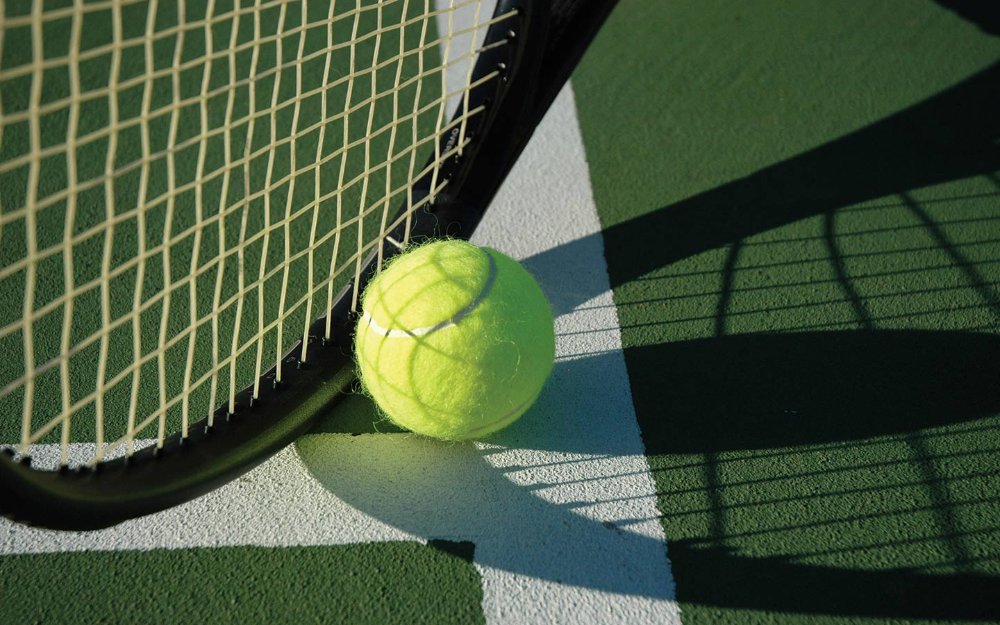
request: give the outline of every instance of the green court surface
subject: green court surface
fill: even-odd
[[[860,6],[834,2],[707,2],[623,3],[574,79],[574,83],[637,412],[654,478],[684,623],[847,623],[1000,618],[1000,416],[1000,125],[1000,40],[934,2],[879,2]]]
[[[466,624],[482,622],[480,581],[470,563],[471,549],[463,545],[425,546],[414,543],[372,543],[347,546],[272,548],[253,547],[110,552],[12,556],[3,559],[0,589],[5,623],[108,623],[112,622],[157,623],[184,623],[197,614],[216,623],[272,623],[291,624],[313,622]],[[428,583],[440,588],[440,593],[426,593]]]
[[[645,548],[666,550],[674,595],[653,597],[678,604],[683,624],[1000,623],[1000,15],[985,2],[917,0],[823,1],[621,0],[571,81],[619,326],[629,388],[637,419],[665,543],[649,540]],[[524,623],[485,603],[479,545],[428,535],[420,543],[399,539],[280,547],[219,543],[185,548],[123,548],[114,537],[98,548],[0,555],[0,623],[335,623]],[[309,436],[402,437],[358,394]],[[551,622],[603,622],[553,602]],[[547,449],[518,433],[526,450]],[[192,532],[188,519],[164,531]],[[13,542],[17,527],[0,531],[0,538]],[[405,475],[398,482],[414,484],[422,475]],[[462,450],[445,444],[442,456]],[[252,523],[267,526],[264,511]]]

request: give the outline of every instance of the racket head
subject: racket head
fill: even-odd
[[[24,523],[66,530],[96,529],[178,505],[222,485],[249,470],[305,432],[319,416],[327,413],[355,381],[351,347],[359,293],[385,262],[407,245],[440,236],[468,238],[553,98],[614,3],[594,2],[591,13],[572,3],[499,0],[468,78],[468,84],[450,125],[439,123],[433,150],[421,175],[411,178],[405,200],[376,239],[352,279],[343,285],[326,315],[314,320],[278,362],[248,386],[230,397],[209,416],[127,454],[53,468],[37,461],[27,449],[5,448],[0,457],[0,514]],[[563,48],[548,35],[555,18],[568,43]]]

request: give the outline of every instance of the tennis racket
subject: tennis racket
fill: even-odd
[[[241,475],[295,439],[342,397],[354,381],[351,345],[360,291],[390,257],[428,237],[469,237],[536,126],[614,4],[613,0],[499,0],[494,7],[478,0],[227,1],[67,0],[60,2],[0,1],[0,357],[0,513],[14,520],[57,529],[97,529],[186,502]]]

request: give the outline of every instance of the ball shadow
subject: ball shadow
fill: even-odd
[[[497,467],[490,462],[491,450],[468,443],[444,443],[406,434],[372,435],[319,434],[302,437],[296,444],[298,454],[312,475],[335,496],[378,520],[422,539],[473,542],[476,564],[558,584],[658,599],[672,599],[673,587],[663,576],[665,561],[663,543],[642,534],[601,522],[573,510],[579,505],[591,505],[592,501],[549,501],[542,493],[550,484],[522,482],[518,473],[524,466]]]

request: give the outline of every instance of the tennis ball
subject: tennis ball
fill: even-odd
[[[518,262],[499,252],[455,239],[427,243],[394,259],[365,289],[355,341],[355,350],[362,384],[384,413],[398,425],[419,434],[446,440],[461,440],[486,436],[516,421],[535,401],[552,369],[554,360],[554,323],[551,308],[537,282]]]

